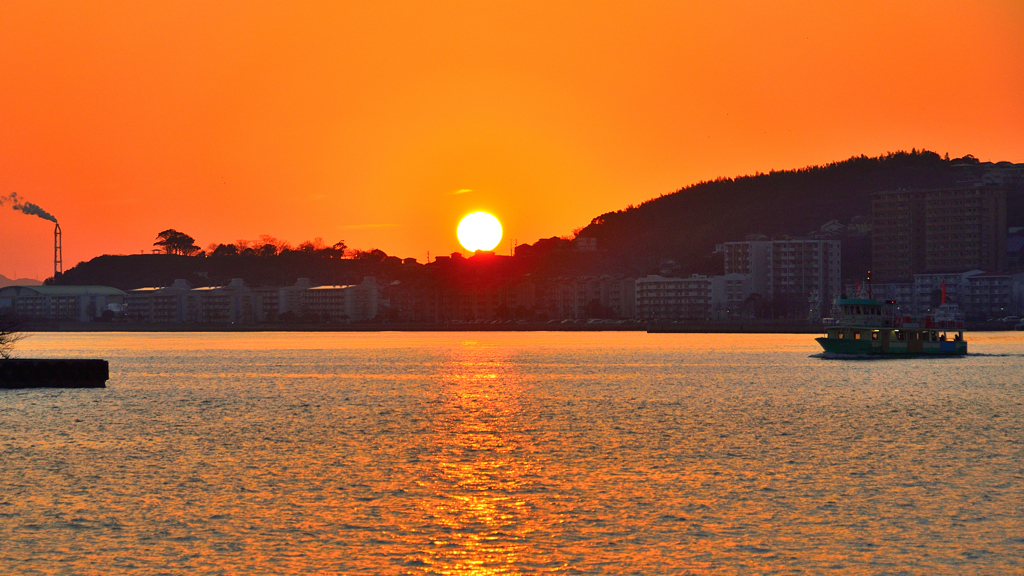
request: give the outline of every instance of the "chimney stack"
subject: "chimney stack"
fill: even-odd
[[[62,253],[61,230],[59,224],[55,223],[54,258],[54,280],[57,280],[58,275],[62,274]]]

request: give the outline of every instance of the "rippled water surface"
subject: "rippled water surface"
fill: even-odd
[[[400,574],[509,574],[542,572],[631,574],[810,573],[891,574],[1024,574],[1024,335],[969,334],[973,354],[965,358],[861,361],[822,360],[811,335],[719,335],[616,333],[460,333],[34,334],[18,345],[21,357],[104,357],[111,363],[109,388],[92,390],[0,390],[0,574],[361,573]]]

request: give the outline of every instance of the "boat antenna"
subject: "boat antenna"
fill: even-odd
[[[873,300],[873,294],[871,282],[871,272],[869,269],[867,272],[866,284],[867,283],[868,298]]]

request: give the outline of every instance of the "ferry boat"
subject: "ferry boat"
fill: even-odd
[[[894,302],[882,302],[872,298],[841,298],[835,302],[836,317],[825,319],[824,336],[816,339],[826,352],[847,355],[888,355],[897,356],[940,355],[966,355],[967,343],[964,338],[962,320],[954,304],[943,304],[934,314],[914,317],[900,314]]]

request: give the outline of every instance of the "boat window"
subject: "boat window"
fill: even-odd
[[[858,339],[858,341],[861,337],[861,333],[859,332],[854,332],[854,339]]]
[[[879,338],[879,334],[877,331],[873,331],[871,334],[871,339],[874,340],[878,340]]]

